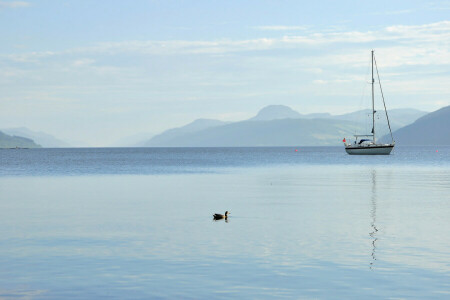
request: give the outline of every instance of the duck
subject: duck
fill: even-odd
[[[223,219],[227,220],[229,212],[227,210],[224,215],[220,214],[214,214],[213,216],[214,220],[219,220]]]

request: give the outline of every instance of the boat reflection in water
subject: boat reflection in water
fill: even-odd
[[[370,269],[373,269],[375,261],[377,260],[376,255],[376,243],[378,239],[377,235],[378,231],[378,229],[376,226],[376,214],[377,204],[376,183],[376,170],[372,170],[372,183],[371,204],[371,213],[370,211],[371,219],[371,231],[369,234],[372,240],[372,252],[371,254],[372,260],[370,263]]]

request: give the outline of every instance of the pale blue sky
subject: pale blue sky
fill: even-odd
[[[147,1],[0,1],[0,128],[21,127],[44,131],[71,142],[78,141],[86,145],[99,146],[109,145],[123,137],[141,133],[157,133],[165,129],[182,125],[201,117],[233,121],[251,117],[263,106],[271,104],[285,104],[303,113],[322,112],[343,113],[360,109],[361,97],[365,88],[371,48],[375,49],[389,108],[409,107],[431,111],[450,104],[450,1]]]

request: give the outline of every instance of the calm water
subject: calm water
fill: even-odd
[[[425,298],[450,299],[450,147],[433,147],[397,148],[391,156],[347,156],[342,148],[316,148],[266,148],[72,149],[0,150],[0,299],[148,299],[169,298],[198,299],[244,298],[347,299]],[[211,214],[231,210],[229,221],[213,222]]]

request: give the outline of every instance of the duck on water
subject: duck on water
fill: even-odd
[[[214,214],[213,217],[214,220],[219,220],[223,219],[227,220],[228,219],[228,215],[229,213],[227,210],[224,215],[220,214]]]

